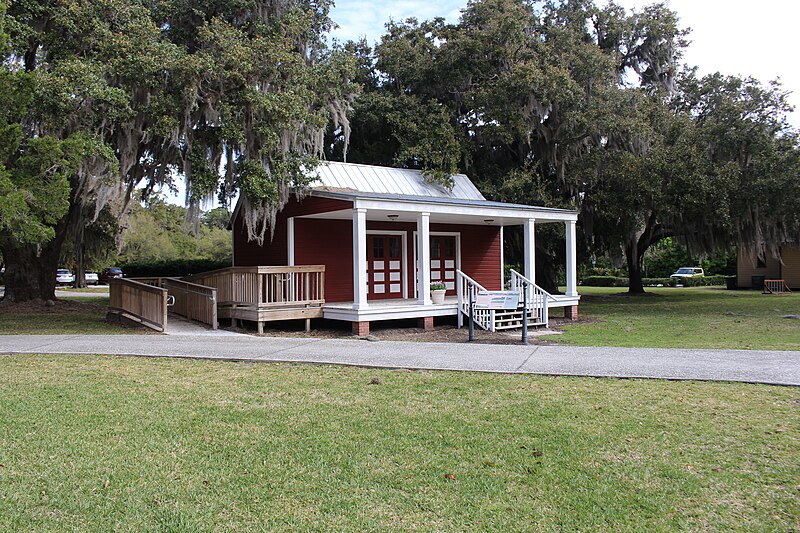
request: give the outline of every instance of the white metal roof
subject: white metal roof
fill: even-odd
[[[312,189],[339,191],[355,191],[359,192],[410,196],[474,200],[486,200],[466,175],[458,174],[452,176],[454,184],[452,190],[427,182],[421,171],[405,169],[336,162],[323,162],[315,171],[319,180],[311,184]]]

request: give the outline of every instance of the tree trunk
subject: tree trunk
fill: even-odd
[[[644,292],[643,281],[641,271],[642,258],[643,254],[639,254],[639,247],[636,241],[630,242],[625,246],[625,252],[628,270],[629,282],[629,294],[643,294]]]
[[[14,302],[24,302],[32,300],[55,300],[56,272],[58,265],[58,254],[53,254],[51,250],[45,250],[42,254],[37,254],[37,245],[24,245],[19,247],[3,247],[2,251],[6,266],[4,299]]]
[[[74,202],[70,207],[70,213],[60,219],[55,227],[55,238],[46,244],[42,245],[28,244],[18,245],[12,241],[4,240],[0,246],[6,266],[4,299],[14,302],[24,302],[32,300],[55,300],[56,272],[60,259],[62,247],[66,236],[66,227],[71,213],[77,208]]]
[[[86,288],[85,276],[84,255],[84,249],[81,243],[76,243],[75,260],[76,269],[75,276],[75,282],[74,284],[75,288]]]

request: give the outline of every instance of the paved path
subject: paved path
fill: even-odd
[[[248,338],[249,335],[244,334],[222,329],[213,330],[203,325],[173,314],[169,314],[165,334],[170,336],[211,337],[231,337]]]
[[[735,381],[790,385],[800,385],[800,351],[703,350],[503,345],[388,341],[370,342],[365,340],[261,337],[249,336],[230,337],[208,336],[199,341],[190,336],[118,335],[21,335],[17,336],[0,336],[0,354],[33,353],[106,354],[276,362],[308,362],[394,368],[459,370],[492,372]]]

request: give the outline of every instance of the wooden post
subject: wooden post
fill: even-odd
[[[577,254],[576,231],[576,221],[566,221],[566,229],[566,296],[577,296]]]
[[[535,283],[535,219],[531,218],[525,221],[524,228],[524,276]]]
[[[353,264],[354,286],[354,309],[363,309],[368,308],[367,295],[367,254],[366,209],[356,208],[353,212]]]
[[[418,249],[417,253],[418,263],[417,267],[418,275],[418,285],[417,289],[418,305],[431,305],[430,286],[430,213],[419,213],[417,219],[417,241]]]

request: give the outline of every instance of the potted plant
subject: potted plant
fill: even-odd
[[[444,303],[444,301],[446,290],[446,285],[443,283],[433,283],[430,285],[431,299],[433,304],[440,304]]]

